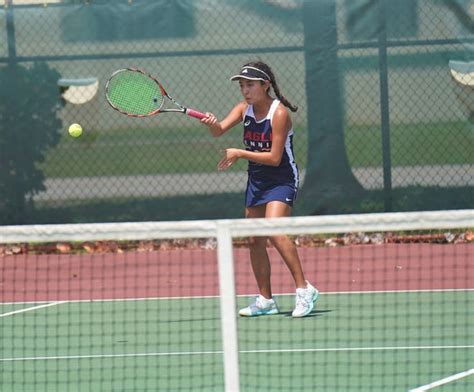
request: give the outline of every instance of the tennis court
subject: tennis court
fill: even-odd
[[[327,294],[321,296],[317,309],[310,317],[296,322],[290,317],[292,297],[279,297],[283,313],[274,317],[239,320],[239,332],[249,343],[240,346],[241,373],[249,375],[241,380],[244,390],[371,390],[383,389],[401,391],[441,379],[471,368],[474,359],[472,333],[465,327],[474,323],[473,313],[459,326],[456,318],[466,311],[465,306],[474,300],[474,291],[441,291],[437,292],[389,292],[385,293]],[[1,386],[3,391],[126,390],[192,390],[194,386],[210,390],[223,390],[224,384],[217,298],[195,298],[189,299],[145,299],[130,301],[67,302],[63,303],[2,305],[3,353],[2,363],[3,375]],[[246,362],[261,362],[264,358],[270,370],[270,377],[261,378],[246,366]],[[474,386],[473,377],[455,381],[442,390],[471,390]],[[259,330],[273,330],[277,323],[280,336],[278,340],[259,342]],[[244,306],[247,302],[239,298],[239,305]],[[145,323],[130,321],[147,318]],[[301,363],[294,363],[295,353]],[[292,340],[284,340],[283,336],[291,336]]]
[[[7,255],[2,258],[1,312],[2,346],[0,387],[2,391],[84,391],[225,390],[217,253],[211,240],[184,245],[174,242],[160,243],[159,249],[95,252],[88,254],[33,254]],[[474,246],[473,242],[431,243],[424,242],[351,244],[344,246],[311,246],[303,243],[307,237],[299,237],[301,258],[307,273],[321,291],[316,310],[304,319],[291,319],[294,298],[291,280],[273,248],[268,249],[273,262],[273,283],[280,309],[280,315],[255,318],[238,318],[237,323],[241,391],[283,390],[360,391],[378,390],[405,391],[441,382],[438,391],[465,391],[473,389],[474,340],[473,335],[474,312],[469,307],[474,299]],[[247,305],[255,290],[247,249],[234,240],[234,254],[237,308]]]

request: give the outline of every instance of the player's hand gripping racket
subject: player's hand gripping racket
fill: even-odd
[[[166,112],[176,112],[200,119],[207,117],[204,113],[185,107],[174,100],[166,91],[162,85],[157,79],[141,70],[132,68],[116,70],[108,80],[105,87],[107,101],[112,108],[123,114],[133,117],[147,117]],[[167,109],[163,108],[166,97],[178,107]]]

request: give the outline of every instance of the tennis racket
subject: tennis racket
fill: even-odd
[[[200,119],[207,117],[204,113],[185,107],[173,99],[166,91],[161,83],[154,77],[139,69],[131,68],[116,70],[107,81],[105,90],[107,102],[112,108],[125,115],[132,117],[147,117],[167,112],[176,112],[186,114],[189,116]],[[167,109],[163,108],[166,97],[169,100],[178,107]]]

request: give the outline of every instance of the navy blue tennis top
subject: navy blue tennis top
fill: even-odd
[[[272,122],[273,116],[280,102],[281,101],[275,99],[272,104],[265,118],[261,120],[257,121],[255,117],[252,105],[248,105],[243,117],[244,127],[244,132],[243,141],[247,151],[262,152],[267,152],[271,150],[272,144]],[[298,184],[298,169],[295,160],[293,150],[293,138],[294,132],[292,127],[288,133],[283,152],[281,161],[278,167],[265,165],[250,161],[248,165],[248,174],[255,177],[268,179],[270,181],[280,183],[293,183],[297,188]]]

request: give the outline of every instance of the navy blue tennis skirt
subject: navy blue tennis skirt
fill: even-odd
[[[252,207],[264,204],[273,201],[280,201],[289,205],[292,206],[296,198],[297,190],[296,182],[291,182],[285,183],[269,181],[266,179],[262,179],[257,177],[249,176],[247,184],[245,201],[246,207]]]

